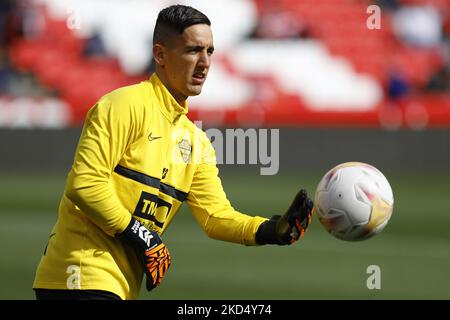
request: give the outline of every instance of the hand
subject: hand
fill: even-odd
[[[132,217],[130,222],[125,231],[116,236],[120,239],[124,239],[135,248],[143,262],[144,269],[147,277],[146,287],[149,292],[159,285],[164,277],[171,263],[170,254],[159,235],[155,232],[148,229],[136,219]]]
[[[144,258],[146,269],[145,269],[147,277],[146,286],[147,290],[150,291],[157,287],[161,282],[171,263],[171,258],[166,246],[162,242],[153,249],[146,250],[144,254]]]
[[[311,221],[313,210],[313,202],[307,195],[307,191],[303,189],[299,191],[291,205],[283,216],[278,219],[276,226],[277,239],[284,244],[291,244],[299,240],[305,233]]]
[[[256,242],[259,244],[268,244],[289,245],[299,240],[305,233],[311,221],[313,210],[313,201],[307,196],[307,192],[305,189],[301,189],[297,194],[289,208],[283,216],[277,215],[274,216],[269,220],[261,224],[256,234]]]

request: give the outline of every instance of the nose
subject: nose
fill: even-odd
[[[207,51],[205,50],[206,51],[201,51],[199,54],[198,66],[205,67],[203,68],[207,68],[209,67],[211,62],[211,58]]]

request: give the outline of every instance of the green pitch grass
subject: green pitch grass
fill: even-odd
[[[449,190],[450,172],[443,174],[386,173],[394,190],[395,208],[391,221],[380,235],[363,242],[345,242],[334,238],[325,231],[315,216],[307,235],[293,247],[264,246],[260,247],[247,247],[209,239],[195,222],[186,204],[163,237],[171,252],[173,263],[162,285],[151,294],[142,289],[141,299],[450,299],[450,209]],[[0,299],[33,299],[32,285],[35,269],[46,244],[47,238],[56,219],[56,211],[65,181],[65,176],[19,176],[2,174],[0,178],[0,237],[1,241],[0,270]],[[277,176],[259,176],[257,169],[245,172],[234,167],[222,171],[223,184],[230,200],[236,209],[254,215],[268,216],[285,211],[298,187],[304,186],[312,193],[323,173],[280,172]],[[381,270],[381,289],[369,290],[366,285],[369,265],[378,265]]]

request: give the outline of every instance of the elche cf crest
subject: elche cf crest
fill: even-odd
[[[191,145],[187,139],[183,139],[178,143],[178,147],[182,158],[185,163],[187,163],[189,162],[192,150],[192,146]]]

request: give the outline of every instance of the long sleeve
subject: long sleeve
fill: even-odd
[[[203,161],[198,166],[194,176],[190,190],[188,194],[187,201],[194,216],[205,232],[209,237],[220,240],[248,245],[256,245],[255,235],[259,225],[268,219],[262,217],[246,215],[235,210],[231,205],[223,189],[221,181],[219,177],[213,149],[208,140],[208,144],[205,148],[207,161]]]
[[[110,177],[115,167],[124,153],[133,136],[134,117],[130,107],[119,103],[114,104],[108,99],[104,97],[89,111],[84,126],[78,145],[72,169],[67,179],[65,195],[77,206],[98,226],[105,232],[111,236],[125,229],[131,218],[130,212],[121,204],[111,185]]]

